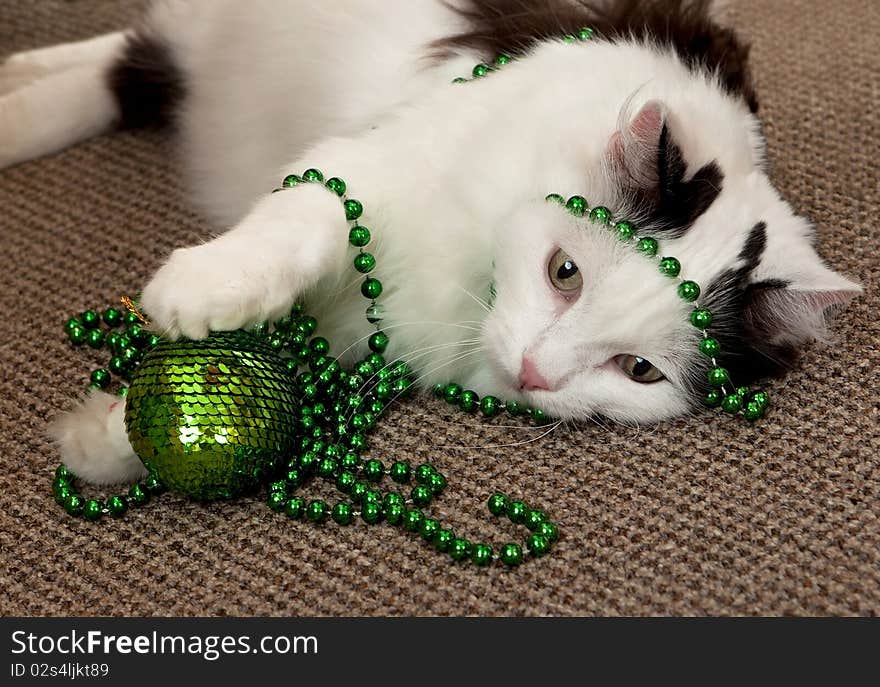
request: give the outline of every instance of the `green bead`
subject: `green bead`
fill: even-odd
[[[123,317],[122,313],[117,308],[109,307],[103,311],[102,317],[103,321],[110,327],[117,327],[122,323]]]
[[[143,483],[143,486],[150,495],[157,495],[165,492],[166,488],[165,486],[156,475],[151,474],[147,476]]]
[[[355,433],[348,439],[348,446],[353,450],[360,452],[365,451],[368,446],[368,442],[365,436],[360,433]]]
[[[294,489],[299,486],[304,482],[305,476],[301,468],[292,467],[286,472],[284,483]]]
[[[338,467],[338,462],[332,458],[325,457],[318,462],[317,471],[318,475],[324,478],[330,478],[335,474]]]
[[[411,467],[408,461],[397,461],[392,464],[389,473],[392,480],[398,483],[405,483],[410,480],[411,472]]]
[[[298,322],[297,329],[306,336],[312,335],[317,328],[318,324],[317,319],[312,316],[304,316]]]
[[[429,488],[434,495],[439,495],[446,487],[448,483],[444,475],[435,472],[429,479],[426,486]]]
[[[386,505],[397,504],[395,505],[405,506],[405,500],[402,494],[393,491],[387,493],[383,499],[383,504]]]
[[[478,544],[473,547],[471,555],[471,561],[476,565],[482,567],[489,565],[492,561],[493,553],[492,547],[485,544]]]
[[[421,522],[419,526],[419,534],[425,541],[432,542],[436,534],[440,529],[440,523],[434,519],[425,517]]]
[[[88,329],[92,329],[96,327],[100,324],[100,318],[97,312],[93,310],[87,310],[80,315],[79,319],[84,327]]]
[[[105,369],[96,369],[91,373],[90,378],[91,382],[101,388],[106,388],[109,384],[111,380],[111,373]]]
[[[109,514],[114,517],[118,517],[124,514],[127,510],[127,503],[125,499],[119,496],[115,495],[108,498],[107,503]]]
[[[282,182],[282,187],[287,188],[291,188],[303,182],[303,178],[295,174],[292,174],[285,177]]]
[[[550,543],[544,536],[533,534],[526,539],[526,547],[532,555],[537,557],[542,556],[548,552],[550,548]]]
[[[343,525],[347,525],[351,523],[353,516],[353,510],[350,504],[343,502],[338,502],[333,507],[331,513],[332,519],[338,524]]]
[[[447,552],[455,539],[455,535],[453,531],[442,528],[435,533],[433,540],[433,544],[436,549],[441,552]]]
[[[509,415],[515,417],[523,414],[527,412],[527,408],[525,404],[517,401],[510,400],[505,402],[505,408]]]
[[[457,77],[453,79],[451,83],[456,84],[468,83],[467,82],[468,80],[462,77]]]
[[[585,27],[580,29],[578,33],[578,38],[583,41],[589,40],[593,38],[596,32],[591,28]]]
[[[367,481],[377,482],[381,480],[384,474],[385,470],[384,466],[381,460],[375,459],[371,459],[364,462],[362,473]]]
[[[398,525],[403,519],[405,512],[405,507],[399,504],[386,504],[384,507],[384,517],[387,522],[392,525]]]
[[[635,232],[635,228],[633,224],[626,220],[621,220],[616,223],[614,228],[618,239],[625,242],[630,241],[633,237]]]
[[[108,363],[108,370],[112,373],[117,375],[121,375],[126,369],[126,363],[122,358],[118,356],[114,356]]]
[[[540,425],[547,424],[550,420],[549,416],[542,410],[537,408],[530,409],[530,414],[532,421],[536,424]]]
[[[75,479],[74,475],[67,466],[63,464],[59,464],[55,471],[55,477],[60,480],[69,481]]]
[[[371,277],[367,277],[361,285],[361,292],[364,297],[372,299],[376,299],[381,295],[383,288],[380,281]]]
[[[283,510],[287,502],[287,495],[281,491],[271,491],[268,496],[267,500],[267,504],[270,509],[277,512]]]
[[[461,538],[455,538],[449,548],[448,553],[454,561],[461,561],[467,559],[471,554],[472,550],[472,546],[468,540]]]
[[[733,414],[737,413],[741,409],[743,404],[742,399],[739,395],[734,393],[724,396],[721,406],[724,411]]]
[[[100,500],[94,499],[90,499],[86,501],[83,509],[82,516],[89,521],[96,521],[102,517],[103,513],[103,504]]]
[[[521,524],[525,522],[527,518],[529,509],[525,503],[521,501],[513,501],[508,504],[506,513],[511,522],[517,524]]]
[[[711,389],[707,394],[705,400],[706,405],[710,407],[716,407],[720,406],[723,398],[723,394],[717,389]]]
[[[130,502],[131,502],[138,506],[146,504],[149,500],[150,494],[141,484],[134,484],[128,491],[128,495]]]
[[[756,403],[760,406],[762,410],[767,408],[769,405],[769,396],[767,392],[761,391],[756,391],[753,395],[751,400]]]
[[[710,326],[712,322],[712,314],[708,309],[702,308],[697,308],[690,313],[690,321],[693,326],[699,329],[704,330]]]
[[[499,556],[500,560],[507,566],[515,566],[521,564],[523,559],[522,549],[519,545],[512,543],[508,543],[501,547]]]
[[[331,177],[324,185],[338,196],[344,196],[346,189],[346,183],[341,178],[335,177]]]
[[[381,505],[373,501],[366,501],[361,508],[361,518],[369,524],[376,524],[382,519],[383,509]]]
[[[344,201],[344,207],[347,220],[352,221],[357,220],[362,215],[363,209],[362,203],[360,201],[353,199],[348,199]]]
[[[472,75],[477,78],[485,76],[491,70],[490,66],[483,63],[479,63],[474,67],[472,71]]]
[[[456,405],[463,390],[461,386],[455,383],[450,383],[445,386],[444,393],[444,400],[451,405]]]
[[[378,331],[371,335],[368,340],[368,345],[371,350],[377,353],[383,353],[387,348],[389,341],[389,337],[382,331]]]
[[[83,327],[81,322],[77,317],[73,317],[66,322],[64,326],[64,331],[69,335],[72,330],[78,327]]]
[[[68,332],[69,339],[73,344],[78,345],[82,344],[86,341],[87,335],[87,329],[79,324],[70,329]]]
[[[485,396],[480,402],[480,410],[485,417],[489,418],[497,416],[502,411],[502,405],[498,398],[491,396]]]
[[[392,387],[391,383],[386,381],[382,381],[377,384],[374,391],[377,397],[382,400],[387,400],[391,397],[392,393]]]
[[[140,318],[136,313],[132,312],[126,312],[123,318],[123,323],[126,327],[130,327],[136,324],[141,324],[142,322]]]
[[[576,35],[570,34],[566,34],[562,36],[562,41],[565,43],[569,44],[574,43],[577,39]]]
[[[589,216],[591,221],[602,224],[608,224],[610,221],[612,216],[610,211],[607,207],[601,206],[597,206],[592,209]]]
[[[363,482],[359,481],[355,481],[351,488],[350,492],[353,499],[356,503],[362,502],[365,494],[369,491],[369,487]]]
[[[370,353],[364,360],[376,370],[380,370],[385,367],[386,363],[384,359],[381,354],[375,353]]]
[[[81,495],[73,493],[68,496],[63,505],[67,513],[74,516],[78,516],[82,513],[85,506],[85,501]]]
[[[637,250],[651,257],[656,256],[659,249],[659,244],[657,240],[651,237],[643,237],[638,240],[636,247]]]
[[[492,515],[499,516],[506,514],[508,505],[508,500],[506,496],[500,492],[496,492],[489,497],[488,504],[488,509]]]
[[[744,401],[751,395],[751,389],[746,386],[741,386],[736,389],[736,394],[740,396]]]
[[[307,182],[323,182],[324,176],[322,172],[318,169],[314,168],[310,168],[305,171],[302,176],[303,180]]]
[[[366,274],[370,272],[375,268],[376,262],[375,257],[369,253],[364,252],[358,254],[355,258],[353,263],[355,268],[358,272]]]
[[[314,337],[309,343],[309,347],[311,350],[313,355],[321,356],[329,353],[330,345],[327,339],[323,337]]]
[[[392,385],[392,390],[394,397],[405,396],[413,384],[409,378],[403,377],[394,381]]]
[[[502,66],[510,62],[513,58],[509,55],[502,53],[497,55],[494,61],[495,65]]]
[[[546,521],[547,517],[545,513],[538,509],[530,509],[527,514],[524,523],[529,530],[534,531],[538,529],[542,523]]]
[[[419,531],[421,523],[424,518],[423,513],[417,509],[410,509],[405,514],[403,518],[403,525],[408,531],[415,532]]]
[[[423,485],[414,486],[411,492],[411,500],[418,506],[426,506],[431,502],[433,495],[430,489]]]
[[[286,493],[287,489],[287,483],[284,479],[272,481],[269,485],[268,490],[269,493],[274,492],[282,492]]]
[[[720,352],[720,344],[715,338],[707,337],[700,342],[699,347],[700,352],[705,356],[709,358],[716,357]]]
[[[336,481],[336,485],[339,490],[344,493],[349,493],[357,480],[353,473],[345,471],[340,473]]]
[[[284,507],[284,511],[287,516],[293,519],[298,519],[302,518],[305,512],[306,506],[305,500],[301,497],[295,497],[288,499]]]
[[[565,201],[564,197],[559,194],[555,193],[551,193],[545,196],[545,201],[550,202],[557,203],[561,205],[565,205]]]
[[[659,269],[664,275],[671,277],[677,277],[681,270],[681,265],[677,258],[671,257],[665,257],[660,260]]]
[[[754,421],[760,418],[764,412],[764,407],[759,403],[751,399],[745,406],[743,413],[746,419],[750,421]]]
[[[729,382],[729,373],[725,368],[717,367],[709,370],[708,375],[708,380],[711,386],[719,388]]]
[[[322,500],[316,499],[309,503],[306,509],[306,517],[313,522],[318,523],[323,522],[328,517],[329,511],[328,505]]]
[[[576,195],[569,198],[566,203],[566,208],[573,214],[577,216],[583,216],[587,210],[588,206],[586,200],[581,196]]]
[[[701,290],[699,286],[696,282],[689,280],[685,280],[680,283],[678,287],[678,293],[681,298],[686,301],[691,302],[695,301],[699,297]]]
[[[458,399],[458,407],[465,412],[473,412],[478,408],[480,400],[478,394],[471,390],[463,390]]]
[[[535,532],[535,534],[542,536],[552,543],[558,539],[558,527],[553,523],[548,521],[541,524]]]
[[[350,229],[349,234],[349,243],[356,247],[364,247],[371,241],[371,234],[368,228],[361,226],[355,226]]]
[[[104,333],[99,329],[92,329],[86,336],[86,343],[92,348],[97,349],[104,345]]]
[[[414,474],[416,481],[420,484],[427,484],[432,476],[438,471],[429,463],[423,463],[417,467]]]

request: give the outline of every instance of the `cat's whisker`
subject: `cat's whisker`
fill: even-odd
[[[408,326],[431,325],[451,327],[477,332],[482,331],[479,327],[466,326],[474,321],[463,321],[452,323],[447,322],[426,320],[427,321],[419,321],[401,322],[382,327],[382,331],[388,331],[402,327]],[[358,339],[343,350],[334,356],[338,359],[343,357],[349,351],[361,343],[369,339],[375,332],[371,332],[366,335]]]
[[[556,421],[538,436],[521,441],[503,444],[491,444],[471,446],[466,446],[450,444],[447,445],[433,446],[433,448],[440,449],[477,450],[503,448],[510,448],[524,445],[538,441],[552,433],[562,425],[564,421]],[[545,429],[544,426],[539,429]]]
[[[478,304],[487,312],[491,312],[491,306],[487,302],[480,298],[464,287],[460,285],[455,285],[471,298]]]

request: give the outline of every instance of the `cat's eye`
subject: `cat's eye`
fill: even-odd
[[[650,383],[659,381],[665,378],[662,372],[646,359],[638,356],[625,354],[616,356],[614,360],[620,369],[628,376],[635,381],[642,383]]]
[[[548,265],[548,276],[553,286],[564,296],[571,296],[577,293],[582,287],[582,276],[577,265],[571,257],[564,250],[558,249],[551,258]]]

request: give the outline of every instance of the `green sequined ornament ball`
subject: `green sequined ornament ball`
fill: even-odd
[[[248,332],[238,331],[214,334],[200,342],[185,341],[160,343],[147,353],[133,376],[127,396],[125,420],[130,443],[149,471],[170,489],[198,500],[230,498],[262,484],[292,450],[299,405],[292,381],[282,359],[262,340]]]

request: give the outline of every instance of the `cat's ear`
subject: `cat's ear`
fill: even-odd
[[[613,183],[624,198],[656,228],[682,233],[704,213],[720,193],[723,183],[723,174],[714,159],[698,169],[686,179],[688,164],[669,126],[669,111],[661,101],[653,100],[643,105],[634,116],[626,105],[620,115],[618,129],[611,137],[606,154],[606,167]]]
[[[666,107],[659,101],[654,100],[647,103],[630,119],[627,107],[621,112],[619,127],[610,140],[607,156],[611,172],[617,182],[627,186],[644,189],[655,189],[660,181],[661,145],[668,145],[669,141],[668,130],[666,126]]]
[[[797,346],[815,339],[826,341],[831,317],[854,297],[862,292],[862,287],[828,267],[811,246],[802,246],[792,251],[785,259],[782,255],[770,265],[761,264],[756,272],[761,274],[761,278],[745,287],[743,312],[746,322],[753,334],[774,346]]]

